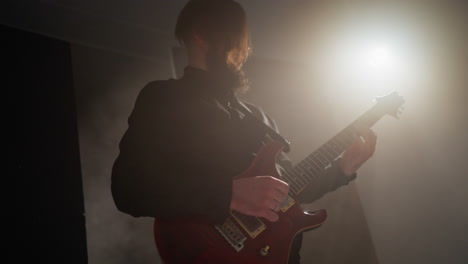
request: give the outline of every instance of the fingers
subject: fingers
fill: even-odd
[[[271,203],[270,210],[275,211],[273,212],[277,212],[279,211],[281,207],[281,203],[279,203],[275,201]]]
[[[282,193],[278,192],[276,192],[273,196],[273,201],[275,201],[277,203],[281,203],[286,199],[287,195],[286,193],[286,195]]]
[[[360,138],[358,138],[358,139],[354,141],[352,145],[345,151],[344,156],[345,157],[357,157],[361,155],[362,149],[364,145],[364,144]]]
[[[264,178],[262,179],[266,181],[265,182],[263,186],[265,188],[264,197],[264,198],[270,202],[271,201],[275,201],[279,203],[280,203],[286,198],[289,193],[289,185],[285,182],[274,177],[270,176],[257,176],[260,178]]]
[[[358,169],[374,154],[376,145],[377,137],[375,133],[370,129],[363,130],[357,128],[359,137],[343,154],[343,158],[340,163],[342,169],[346,175],[351,175]]]
[[[274,177],[270,177],[272,181],[271,183],[274,187],[276,189],[282,194],[285,196],[288,195],[289,191],[289,185],[285,182],[281,180]]]
[[[254,216],[263,217],[272,222],[278,220],[278,216],[275,211],[279,210],[282,203],[287,196],[289,191],[289,187],[287,183],[271,176],[255,176],[257,177],[245,178],[241,178],[233,180],[233,188],[231,202],[231,209],[232,209],[245,214]]]
[[[279,215],[276,213],[270,210],[268,210],[263,212],[265,213],[260,217],[263,217],[270,221],[271,222],[275,222],[279,220]]]
[[[263,217],[272,222],[274,222],[278,221],[279,217],[277,213],[280,210],[282,202],[285,200],[289,192],[289,185],[285,182],[276,178],[272,177],[270,177],[271,179],[270,183],[274,187],[270,197],[273,198],[269,201],[270,207],[269,205],[268,209],[263,211],[262,216]]]
[[[357,155],[355,156],[360,156],[368,158],[372,156],[374,154],[375,150],[376,143],[377,137],[375,132],[368,128],[366,129],[360,128],[356,128],[359,138],[355,141],[353,145],[350,149],[353,148],[355,151]],[[357,145],[359,142],[359,151]]]
[[[269,196],[269,202],[268,200],[269,206],[268,208],[274,211],[278,211],[279,210],[281,205],[286,198],[288,194],[283,194],[285,193],[278,191],[280,190],[275,189],[271,194],[271,196]]]
[[[260,216],[265,218],[271,222],[275,222],[279,220],[279,217],[278,212],[280,211],[281,205],[281,204],[277,202],[273,202],[269,210],[263,210]]]
[[[377,138],[377,136],[375,132],[370,129],[369,129],[365,135],[364,134],[365,146],[365,152],[363,156],[367,159],[366,160],[372,156],[374,154],[376,146]]]

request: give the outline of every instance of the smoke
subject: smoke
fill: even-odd
[[[169,64],[165,65],[152,64],[121,55],[74,45],[72,49],[72,53],[78,116],[81,159],[85,205],[88,254],[90,263],[160,263],[153,237],[153,220],[149,218],[135,218],[118,211],[115,206],[110,191],[112,165],[118,154],[118,145],[127,127],[127,119],[132,110],[137,95],[147,82],[165,76],[169,76],[170,72]]]

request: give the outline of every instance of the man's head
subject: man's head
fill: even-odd
[[[250,53],[250,40],[245,12],[241,5],[232,0],[190,0],[181,11],[178,18],[175,31],[176,38],[187,48],[189,53],[194,53],[201,54],[206,61],[207,70],[215,76],[226,82],[235,90],[241,90],[246,88],[246,80],[243,73],[242,68]]]

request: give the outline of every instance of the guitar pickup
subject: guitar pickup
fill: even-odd
[[[280,209],[282,212],[286,212],[289,208],[295,204],[295,200],[293,198],[288,195],[285,199],[281,204],[280,207]]]
[[[259,218],[252,216],[245,215],[235,211],[231,211],[231,214],[241,227],[248,233],[251,238],[254,238],[258,236],[262,231],[266,229],[266,226]]]

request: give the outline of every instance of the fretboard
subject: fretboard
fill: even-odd
[[[283,175],[282,179],[286,181],[289,185],[292,196],[296,196],[325,169],[345,151],[359,136],[358,130],[372,127],[383,115],[378,113],[375,106],[374,106],[337,134],[320,147],[297,164]]]

